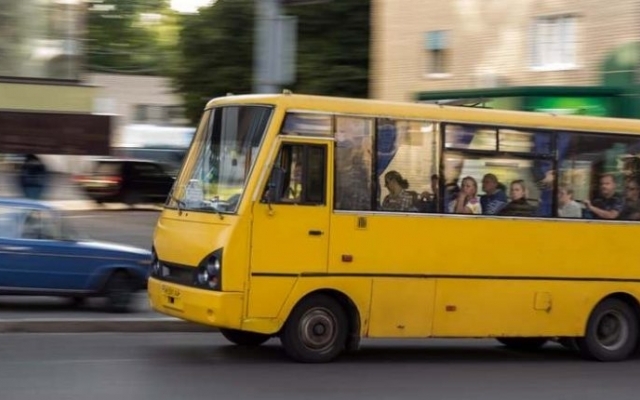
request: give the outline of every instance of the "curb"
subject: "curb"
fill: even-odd
[[[177,319],[169,318],[103,318],[99,319],[28,319],[0,320],[0,333],[99,333],[122,332],[218,332],[218,329]]]
[[[45,200],[42,202],[57,209],[65,211],[122,211],[126,210],[135,211],[161,211],[163,207],[152,204],[142,204],[131,206],[119,203],[111,203],[99,204],[91,200]]]

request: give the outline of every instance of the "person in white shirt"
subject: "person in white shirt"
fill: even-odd
[[[462,180],[461,187],[456,199],[452,200],[448,205],[448,209],[450,213],[469,214],[482,214],[482,209],[479,197],[477,195],[478,186],[476,181],[472,176],[467,176]]]
[[[560,186],[558,190],[558,216],[562,218],[582,218],[582,206],[577,202],[573,198],[573,191],[571,187],[565,186]]]

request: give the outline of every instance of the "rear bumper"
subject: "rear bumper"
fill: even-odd
[[[147,284],[148,295],[151,307],[156,311],[164,314],[200,324],[231,329],[240,329],[242,320],[243,300],[243,293],[217,292],[189,287],[158,280],[150,277]]]

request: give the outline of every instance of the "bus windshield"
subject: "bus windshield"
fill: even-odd
[[[272,106],[225,106],[206,111],[203,116],[182,168],[166,204],[169,207],[177,207],[181,209],[217,212],[222,213],[235,213],[267,127],[272,111]]]

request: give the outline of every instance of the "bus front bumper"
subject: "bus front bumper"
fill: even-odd
[[[192,322],[217,327],[236,329],[240,328],[242,319],[243,293],[218,292],[190,287],[163,281],[153,278],[148,279],[148,295],[151,307],[158,312]]]

